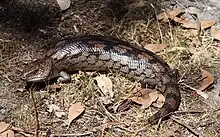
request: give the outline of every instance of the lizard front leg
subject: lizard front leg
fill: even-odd
[[[69,75],[66,71],[62,71],[58,74],[60,74],[60,76],[57,80],[58,83],[63,83],[70,82],[71,78],[70,73]]]

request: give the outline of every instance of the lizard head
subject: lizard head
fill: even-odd
[[[49,77],[51,70],[52,62],[48,59],[39,59],[41,60],[37,60],[30,63],[25,67],[22,79],[26,81],[27,82],[41,82],[45,81]]]

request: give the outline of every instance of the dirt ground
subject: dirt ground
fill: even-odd
[[[12,124],[13,126],[21,128],[30,133],[34,133],[36,121],[34,103],[37,107],[40,128],[39,131],[41,136],[45,135],[49,128],[53,135],[68,136],[105,136],[109,137],[118,136],[138,136],[142,137],[153,136],[163,137],[182,136],[190,136],[220,137],[220,69],[220,46],[219,41],[213,40],[205,31],[201,37],[203,42],[197,45],[198,37],[187,38],[185,34],[189,31],[182,28],[177,24],[162,23],[155,19],[156,15],[160,13],[162,9],[159,4],[159,1],[149,0],[143,5],[128,4],[124,7],[108,6],[101,0],[91,1],[86,0],[76,1],[72,1],[72,5],[68,10],[61,12],[55,0],[40,0],[36,1],[20,0],[4,0],[0,2],[0,105],[0,120]],[[71,83],[62,85],[60,91],[52,91],[45,89],[45,92],[41,91],[37,88],[33,89],[34,101],[31,97],[30,92],[21,91],[25,84],[22,80],[20,80],[25,64],[36,58],[40,58],[45,51],[56,41],[65,37],[72,36],[82,35],[85,34],[95,34],[115,37],[141,45],[145,45],[151,43],[160,43],[168,45],[168,48],[157,54],[165,59],[171,67],[179,70],[180,74],[180,86],[182,98],[181,104],[177,112],[172,115],[174,119],[168,119],[161,122],[160,125],[145,125],[142,119],[146,119],[151,115],[156,112],[156,108],[151,107],[143,110],[137,105],[132,106],[132,108],[125,112],[116,113],[112,109],[118,102],[136,87],[141,86],[136,82],[132,82],[122,77],[115,74],[109,74],[108,77],[113,81],[113,89],[115,93],[114,101],[111,106],[104,106],[100,101],[100,96],[98,87],[93,78],[87,75],[81,73],[73,74]],[[66,123],[67,115],[59,118],[53,113],[48,112],[48,106],[51,104],[58,106],[67,114],[71,102],[83,102],[87,110],[68,127]],[[210,96],[207,100],[202,97],[195,94],[194,88],[198,88],[199,84],[197,80],[200,73],[200,69],[204,69],[210,72],[215,77],[215,82],[211,88],[205,92]],[[19,134],[16,136],[23,136]]]

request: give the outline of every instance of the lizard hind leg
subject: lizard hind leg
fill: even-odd
[[[141,87],[142,89],[147,88],[154,89],[158,83],[156,80],[157,79],[146,78],[148,79],[144,79],[144,80],[139,83],[141,83]]]

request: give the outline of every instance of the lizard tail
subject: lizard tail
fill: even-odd
[[[167,117],[170,113],[176,110],[179,106],[181,101],[181,97],[178,85],[177,83],[172,82],[167,84],[167,87],[165,91],[165,101],[163,105],[159,110],[159,111],[149,118],[147,122],[150,124],[153,124],[157,122],[162,118],[162,119]]]

